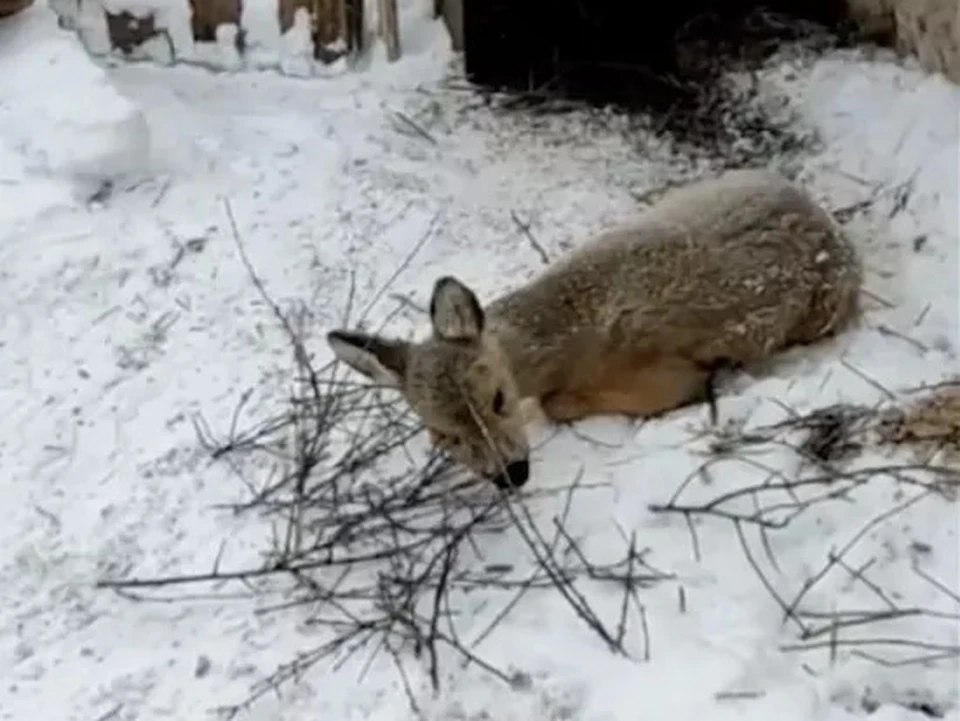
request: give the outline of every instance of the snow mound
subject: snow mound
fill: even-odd
[[[41,5],[36,5],[0,25],[0,64],[17,71],[0,73],[0,156],[3,160],[5,189],[15,187],[18,198],[33,196],[32,208],[37,211],[39,198],[53,199],[52,194],[39,191],[40,186],[91,193],[100,187],[143,168],[149,153],[149,134],[144,116],[138,108],[115,89],[103,70],[92,61],[74,36],[59,29],[54,12]],[[10,213],[25,211],[18,204],[5,203],[4,218]]]

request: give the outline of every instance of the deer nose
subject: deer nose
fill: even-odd
[[[509,463],[502,472],[495,477],[494,482],[501,489],[522,487],[527,481],[529,477],[529,461],[525,459]]]

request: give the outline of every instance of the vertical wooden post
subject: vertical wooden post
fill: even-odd
[[[347,38],[347,43],[348,51],[355,54],[360,52],[363,48],[364,36],[364,0],[343,0],[346,18]]]
[[[460,52],[464,50],[464,11],[463,7],[466,0],[435,0],[435,9],[442,18],[450,36],[452,49],[456,52]]]
[[[399,59],[401,53],[399,38],[397,4],[396,0],[379,0],[379,17],[380,35],[384,40],[387,51],[387,58],[389,62],[393,62]]]

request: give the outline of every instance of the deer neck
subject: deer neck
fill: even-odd
[[[565,362],[570,362],[565,356],[571,329],[552,309],[544,311],[537,307],[531,308],[524,297],[518,293],[509,295],[491,304],[487,312],[488,331],[499,345],[508,363],[520,396],[540,398],[554,387]]]

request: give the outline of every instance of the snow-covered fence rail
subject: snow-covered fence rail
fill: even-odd
[[[95,56],[117,55],[130,60],[145,60],[168,65],[183,63],[201,65],[221,70],[274,69],[288,75],[304,76],[334,72],[344,69],[346,59],[363,49],[368,42],[369,11],[365,13],[364,0],[49,0],[63,27],[75,30],[88,51]],[[394,60],[399,52],[396,23],[379,22],[379,28]],[[377,4],[377,15],[395,19],[394,0],[386,0]]]

